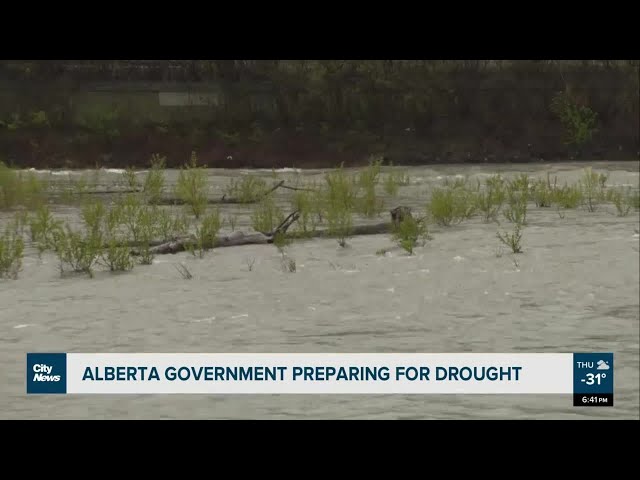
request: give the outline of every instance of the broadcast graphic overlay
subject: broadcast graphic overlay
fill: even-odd
[[[351,353],[331,354],[300,353],[288,354],[257,353],[251,354],[210,354],[146,353],[124,354],[92,353],[27,353],[26,388],[28,394],[341,394],[573,394],[575,406],[613,406],[613,353],[495,353],[355,354]]]
[[[614,390],[614,366],[613,353],[575,353],[574,358],[574,406],[613,406],[614,402],[613,394]]]

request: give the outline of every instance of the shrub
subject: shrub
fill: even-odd
[[[151,159],[151,167],[145,178],[142,190],[146,200],[149,203],[154,204],[158,203],[162,196],[163,189],[165,184],[165,174],[164,167],[165,169],[166,158],[157,154],[154,154]]]
[[[102,240],[100,236],[93,235],[89,232],[85,233],[75,231],[67,224],[65,228],[53,232],[53,236],[54,250],[60,261],[60,271],[62,275],[67,267],[76,272],[84,272],[93,278],[93,268],[97,262],[101,253],[102,245]]]
[[[192,252],[195,256],[195,247],[198,251],[201,259],[207,250],[215,246],[216,235],[217,235],[221,227],[221,219],[219,209],[213,209],[210,213],[203,218],[201,224],[196,227],[195,236],[195,244]]]
[[[511,249],[513,253],[522,253],[521,241],[522,239],[521,224],[516,222],[513,233],[504,232],[502,235],[499,231],[497,234],[497,236],[500,241]]]
[[[500,175],[496,175],[486,179],[484,190],[481,189],[480,181],[478,181],[477,191],[475,199],[475,204],[476,208],[482,215],[484,221],[486,222],[495,221],[500,210],[505,200],[505,192],[504,181]]]
[[[234,180],[232,179],[226,190],[225,195],[236,199],[241,203],[254,203],[264,196],[267,190],[267,184],[262,178],[251,175],[246,175],[240,180]]]
[[[270,196],[267,196],[255,207],[251,217],[252,219],[252,226],[255,231],[266,234],[270,233],[284,220],[285,216],[281,209]]]
[[[556,188],[555,184],[552,186],[550,182],[549,174],[547,174],[547,180],[538,179],[531,187],[531,195],[536,206],[539,207],[550,207],[553,202],[554,192]]]
[[[2,162],[0,162],[0,208],[10,208],[19,205],[29,208],[33,208],[43,204],[45,199],[46,187],[45,182],[39,180],[33,172],[20,172],[8,167]]]
[[[367,217],[374,217],[380,214],[384,207],[383,200],[377,197],[376,192],[376,186],[378,186],[382,160],[381,159],[370,162],[368,167],[358,174],[356,180],[356,184],[362,196],[358,198],[357,205],[357,211]]]
[[[201,214],[205,211],[208,201],[207,192],[207,180],[206,167],[202,167],[198,166],[196,153],[192,151],[190,163],[181,168],[176,186],[176,195],[181,201],[185,203],[196,218],[199,218]]]
[[[526,225],[527,205],[527,195],[520,191],[514,191],[510,190],[507,195],[509,207],[504,211],[504,215],[507,220],[518,225]]]
[[[420,242],[423,246],[429,238],[427,226],[424,219],[416,219],[409,215],[404,217],[394,228],[392,236],[395,242],[406,251],[412,256],[414,249]]]
[[[17,279],[19,273],[22,267],[22,263],[24,251],[24,242],[17,230],[15,223],[7,228],[5,227],[3,234],[0,238],[0,278],[11,279]]]
[[[31,240],[35,243],[40,255],[46,250],[53,248],[54,232],[62,229],[63,222],[54,218],[48,206],[44,205],[38,208],[30,219],[30,226]]]
[[[632,194],[631,190],[622,191],[615,189],[617,190],[610,190],[607,195],[607,200],[614,204],[618,216],[627,216],[633,207]]]
[[[292,208],[300,214],[297,222],[297,228],[303,235],[307,235],[315,231],[319,222],[318,209],[319,207],[316,202],[317,196],[316,192],[304,191],[295,191],[292,197]]]
[[[569,186],[566,184],[560,189],[554,189],[552,196],[552,202],[562,208],[571,209],[577,208],[583,200],[582,190],[577,186]]]
[[[553,99],[550,108],[552,112],[559,118],[565,130],[565,143],[571,145],[580,146],[592,139],[593,135],[597,132],[597,113],[585,105],[579,105],[573,95],[568,91],[556,93]]]
[[[605,199],[604,188],[606,180],[606,176],[600,175],[593,171],[591,167],[587,167],[584,171],[583,175],[579,182],[582,192],[582,196],[583,202],[589,212],[593,212],[597,209],[597,205]]]
[[[436,189],[432,194],[431,200],[427,208],[428,215],[438,224],[444,226],[448,226],[459,223],[472,216],[476,208],[475,204],[476,202],[469,191],[464,187],[459,186],[454,188]]]

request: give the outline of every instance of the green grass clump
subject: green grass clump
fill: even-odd
[[[329,234],[336,238],[341,247],[346,247],[348,238],[350,237],[353,225],[352,212],[356,209],[357,198],[355,184],[345,173],[342,166],[340,168],[325,175],[326,185],[322,201],[324,211],[323,216],[327,223]]]
[[[538,179],[531,186],[530,192],[534,202],[537,207],[551,207],[554,199],[554,192],[556,188],[557,177],[554,181],[553,185],[551,184],[549,175],[548,173],[546,181],[542,179]]]
[[[277,206],[272,197],[268,196],[263,198],[261,202],[255,206],[251,217],[252,221],[252,226],[255,231],[266,234],[270,233],[284,221],[285,216],[281,208]]]
[[[316,230],[319,223],[321,215],[319,215],[321,206],[319,205],[317,193],[312,191],[295,191],[292,197],[291,204],[293,210],[299,212],[299,217],[296,223],[297,229],[301,234],[303,236],[309,235]]]
[[[477,192],[475,196],[475,205],[476,209],[482,216],[484,222],[496,221],[499,212],[505,200],[505,183],[500,175],[495,175],[486,179],[484,189],[482,189],[479,180],[477,187]]]
[[[508,182],[506,195],[508,207],[504,211],[504,215],[507,220],[518,225],[525,225],[529,200],[531,195],[531,183],[528,174],[523,173]]]
[[[36,246],[40,256],[46,250],[53,248],[54,236],[54,232],[61,230],[63,225],[63,222],[54,218],[48,206],[42,205],[37,209],[29,219],[31,239]]]
[[[241,203],[254,203],[264,196],[267,191],[267,185],[264,179],[253,175],[246,175],[240,180],[234,180],[232,179],[226,190],[225,195],[236,199]]]
[[[156,204],[160,201],[165,183],[165,170],[166,158],[160,155],[154,154],[151,160],[151,167],[145,178],[142,188],[143,195],[148,203]]]
[[[359,194],[356,205],[357,211],[363,215],[370,218],[379,215],[384,208],[383,200],[376,195],[376,188],[380,179],[381,164],[382,160],[371,161],[368,167],[358,174],[355,180]]]
[[[22,267],[22,263],[24,251],[24,241],[18,231],[16,223],[5,228],[3,233],[0,237],[0,278],[11,279],[17,279],[19,273]]]
[[[400,186],[405,186],[410,184],[410,177],[407,171],[401,170],[393,170],[385,175],[383,180],[383,184],[384,190],[389,196],[395,197],[397,194]]]
[[[443,182],[443,186],[446,188],[455,189],[466,189],[467,187],[468,182],[468,178],[464,177],[464,178],[455,177],[452,181],[451,179],[447,177]]]
[[[123,179],[123,183],[125,187],[134,192],[136,192],[139,190],[140,186],[139,182],[136,176],[136,172],[133,167],[129,167],[122,173]]]
[[[578,186],[570,186],[566,184],[561,188],[557,188],[553,191],[552,198],[552,203],[556,204],[558,207],[566,209],[576,209],[583,201],[583,196],[581,188]]]
[[[37,177],[33,172],[21,172],[11,168],[0,162],[0,209],[22,206],[29,208],[34,208],[43,204],[46,198],[47,185]]]
[[[427,208],[427,213],[433,221],[442,226],[451,226],[471,217],[474,213],[476,208],[476,201],[473,194],[466,187],[466,183],[460,183],[457,187],[449,188],[437,188],[432,194],[430,202]]]
[[[605,189],[607,176],[603,174],[599,174],[593,171],[591,167],[587,167],[584,171],[583,175],[579,182],[582,193],[583,204],[589,212],[594,212],[599,204],[606,199]]]
[[[90,231],[86,232],[75,231],[67,224],[64,228],[53,232],[53,242],[54,250],[59,260],[59,266],[61,275],[68,271],[87,273],[92,278],[94,274],[93,269],[98,262],[102,249],[102,237]]]
[[[640,208],[640,188],[638,188],[635,192],[631,192],[627,198],[626,199],[627,201],[634,209],[639,210]]]
[[[507,220],[518,225],[525,225],[526,223],[527,210],[528,206],[527,202],[528,196],[524,192],[509,190],[507,194],[508,206],[504,211],[504,215]]]
[[[419,244],[424,245],[428,239],[430,239],[426,223],[424,219],[416,219],[411,216],[407,216],[394,227],[392,237],[397,244],[406,251],[409,255],[413,255],[415,247]]]
[[[330,235],[336,238],[341,247],[347,247],[347,241],[351,235],[353,224],[351,212],[342,206],[335,204],[331,204],[331,205],[326,212],[326,218],[328,226],[328,231]]]
[[[521,223],[516,223],[514,227],[514,231],[512,233],[506,232],[502,233],[498,232],[497,235],[498,239],[504,244],[510,248],[513,253],[522,253],[522,247],[521,243],[522,239]]]
[[[526,196],[528,201],[530,193],[531,181],[529,175],[525,173],[521,173],[512,179],[508,183],[508,190],[512,192],[518,192]]]
[[[190,223],[186,215],[176,216],[171,215],[166,209],[156,209],[156,222],[158,238],[164,241],[168,241],[173,239],[179,235],[184,235],[188,232]]]
[[[191,246],[191,251],[194,256],[197,249],[200,258],[203,258],[206,251],[215,246],[216,237],[222,225],[220,213],[219,209],[215,208],[203,217],[201,223],[196,227],[195,236],[195,244]]]
[[[616,208],[617,215],[621,217],[627,216],[637,202],[637,192],[635,195],[630,188],[625,189],[613,189],[608,191],[606,197],[607,201],[613,203]]]
[[[171,220],[158,206],[144,204],[142,198],[138,195],[129,194],[120,199],[113,207],[112,215],[114,215],[114,219],[124,230],[126,234],[126,242],[132,242],[140,247],[140,262],[144,265],[150,265],[154,257],[150,250],[152,241],[159,237],[167,238],[172,236],[170,230],[172,224]]]
[[[204,212],[207,206],[208,201],[207,192],[207,175],[205,166],[198,166],[196,153],[192,151],[190,162],[181,168],[175,189],[175,193],[178,199],[185,203],[195,218],[199,218]]]
[[[324,202],[324,207],[329,208],[332,206],[339,206],[349,210],[351,212],[356,209],[357,197],[357,190],[354,180],[346,174],[342,165],[340,167],[330,172],[325,175]]]

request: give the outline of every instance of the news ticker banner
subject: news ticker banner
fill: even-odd
[[[26,385],[28,394],[343,394],[573,394],[575,406],[613,406],[613,353],[385,353],[379,354],[339,353],[141,353],[28,353],[26,361]]]

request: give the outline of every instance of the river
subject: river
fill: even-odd
[[[200,259],[188,253],[157,256],[151,266],[136,266],[130,273],[116,274],[99,271],[92,280],[81,274],[61,278],[56,257],[46,252],[40,260],[34,247],[28,246],[18,280],[0,280],[0,418],[9,419],[568,419],[639,418],[640,261],[639,257],[638,210],[619,218],[611,204],[594,211],[568,210],[562,219],[554,209],[530,207],[523,235],[523,254],[515,255],[501,248],[496,235],[499,226],[475,218],[452,227],[431,227],[432,240],[409,256],[394,246],[387,234],[353,237],[345,249],[329,238],[298,241],[288,247],[288,256],[296,261],[296,273],[282,271],[281,256],[271,244],[214,249]],[[27,396],[25,386],[25,353],[44,352],[399,352],[615,352],[615,406],[611,408],[573,408],[571,395],[225,395]],[[548,163],[531,165],[451,165],[408,168],[412,184],[401,189],[398,198],[385,198],[387,209],[399,205],[424,206],[427,191],[447,178],[466,176],[472,181],[499,172],[507,177],[524,171],[536,177],[557,176],[559,184],[577,181],[587,163]],[[607,185],[639,187],[638,162],[588,164],[596,170],[609,173]],[[211,195],[221,194],[230,178],[249,171],[211,170],[208,175]],[[231,212],[238,215],[237,229],[246,229],[250,222],[247,206],[223,206],[223,216]],[[321,170],[276,172],[279,179],[322,179]],[[77,207],[53,206],[55,214],[68,219],[78,219]],[[95,172],[102,184],[111,185],[121,176],[117,171]],[[37,172],[60,181],[81,172]],[[179,262],[187,266],[194,278],[184,280],[175,267]],[[286,209],[288,191],[278,190],[275,196]],[[0,211],[0,222],[6,222],[12,213]],[[168,182],[175,182],[177,173],[168,171]],[[250,171],[270,178],[271,171]],[[384,256],[375,253],[382,248],[392,249]]]

